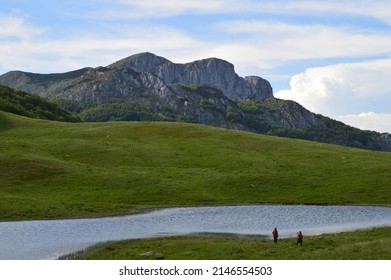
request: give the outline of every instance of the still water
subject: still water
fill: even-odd
[[[301,230],[304,235],[310,235],[344,231],[381,226],[391,226],[391,208],[383,207],[343,206],[310,206],[262,205],[260,206],[236,206],[173,208],[160,210],[145,214],[117,217],[89,219],[0,222],[0,259],[56,259],[62,255],[80,250],[97,243],[114,240],[131,239],[205,232],[214,233],[228,233],[266,235],[270,238],[273,227],[278,227],[281,238],[294,236],[297,231]]]

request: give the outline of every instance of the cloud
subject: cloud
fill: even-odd
[[[371,1],[365,0],[355,1],[353,5],[351,0],[332,0],[328,1],[306,0],[279,0],[269,1],[247,0],[202,0],[194,1],[172,0],[160,1],[162,0],[146,0],[142,1],[136,0],[98,0],[105,1],[110,4],[101,13],[112,14],[107,18],[113,18],[117,17],[126,18],[161,18],[189,14],[195,15],[226,14],[245,13],[250,17],[254,14],[264,14],[287,15],[297,16],[310,15],[324,16],[329,14],[350,15],[355,15],[369,17],[391,24],[391,13],[388,0]],[[118,9],[117,5],[121,5],[123,9]]]
[[[354,127],[357,127],[366,130],[372,130],[384,133],[386,132],[391,133],[391,114],[379,114],[373,112],[363,113],[357,115],[350,115],[340,116],[336,118],[341,121]]]
[[[179,60],[184,60],[189,57],[199,58],[203,55],[202,50],[208,49],[208,43],[204,43],[189,36],[184,33],[172,28],[164,26],[137,26],[133,25],[128,27],[124,26],[114,32],[101,32],[97,33],[81,32],[70,37],[57,37],[39,36],[42,34],[38,32],[31,34],[27,39],[19,40],[3,40],[0,46],[0,71],[9,71],[18,69],[23,71],[40,72],[57,72],[68,71],[88,66],[93,66],[106,65],[125,57],[140,52],[150,51],[169,58],[173,57]],[[18,22],[24,22],[21,18]],[[21,28],[20,33],[24,34]]]
[[[145,0],[141,1],[137,0],[119,0],[119,2],[129,5],[133,7],[138,7],[142,9],[160,11],[165,11],[169,10],[174,11],[177,13],[190,11],[194,13],[201,12],[214,12],[218,11],[225,6],[228,6],[235,1],[225,0],[202,0],[194,1],[172,0],[167,0],[163,1],[159,0]]]
[[[296,14],[319,15],[336,14],[355,15],[373,18],[384,22],[390,25],[391,23],[391,15],[390,4],[388,0],[380,0],[376,1],[360,0],[353,2],[349,0],[333,0],[327,1],[307,0],[277,1],[272,5],[271,10],[277,13],[279,9],[283,13]]]
[[[360,63],[338,64],[325,67],[310,68],[303,72],[292,77],[290,83],[290,89],[278,91],[275,95],[278,98],[294,100],[315,113],[319,113],[334,118],[355,121],[356,126],[364,128],[365,120],[370,121],[371,117],[379,114],[387,119],[390,112],[391,104],[391,89],[389,86],[389,70],[391,66],[391,59],[386,59]],[[369,114],[361,114],[364,112],[377,112]],[[364,126],[359,126],[360,122]]]
[[[34,27],[26,23],[22,17],[12,16],[14,15],[8,15],[0,13],[0,42],[4,40],[27,40],[31,38],[42,34],[45,32],[45,28]]]
[[[199,15],[222,14],[229,13],[236,9],[237,12],[238,1],[232,0],[202,0],[194,1],[172,0],[167,0],[163,1],[159,0],[145,0],[141,1],[137,0],[105,0],[110,4],[105,9],[97,10],[90,13],[90,16],[107,20],[130,19],[151,19],[164,18],[183,15]]]
[[[248,20],[237,20],[233,21],[226,21],[218,24],[217,27],[220,31],[233,35],[246,35],[242,41],[244,43],[257,45],[258,49],[262,49],[264,54],[264,59],[277,61],[320,58],[353,57],[389,53],[391,44],[391,32],[379,31],[374,30],[370,33],[357,27],[345,26],[329,26],[321,24],[295,24],[278,21]]]

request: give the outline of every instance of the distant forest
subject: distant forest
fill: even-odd
[[[67,122],[81,122],[81,118],[63,109],[57,104],[39,96],[28,93],[21,91],[15,90],[6,86],[0,85],[0,110],[24,116],[32,118],[35,118],[51,120]]]

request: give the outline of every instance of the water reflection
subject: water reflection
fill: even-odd
[[[145,214],[128,216],[93,219],[38,221],[0,222],[0,259],[55,259],[64,254],[79,250],[99,242],[114,240],[155,237],[165,235],[178,235],[201,232],[250,234],[265,235],[269,236],[273,228],[278,227],[281,238],[293,236],[299,229],[306,235],[343,231],[387,225],[391,227],[391,208],[381,207],[339,206],[300,206],[265,205],[259,206],[198,207],[165,209]]]

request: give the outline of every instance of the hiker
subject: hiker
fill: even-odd
[[[277,243],[278,236],[278,232],[277,228],[273,228],[275,229],[272,231],[272,233],[274,241],[274,243]]]
[[[297,241],[296,245],[300,244],[302,247],[303,239],[303,235],[301,231],[300,230],[297,234]]]

